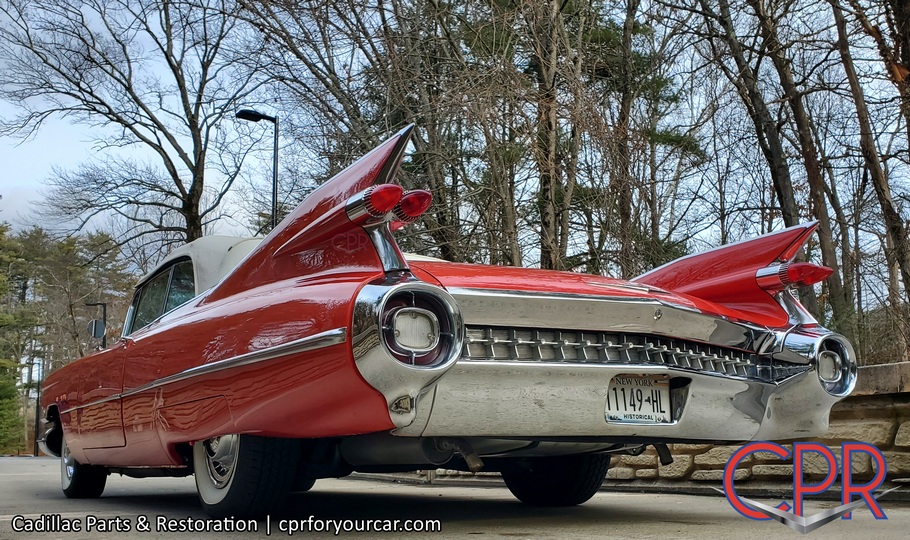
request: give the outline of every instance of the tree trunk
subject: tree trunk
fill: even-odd
[[[900,353],[901,357],[906,358],[908,351],[907,331],[908,325],[904,316],[904,301],[900,294],[900,273],[898,265],[893,257],[887,257],[888,275],[888,302],[890,306],[890,319],[895,322],[894,327],[896,329],[894,333],[895,347]],[[886,246],[885,253],[894,253],[894,247],[889,237],[886,236],[885,240]]]
[[[836,23],[838,34],[838,49],[848,80],[856,110],[860,131],[860,148],[881,208],[889,243],[893,250],[893,260],[898,266],[903,284],[905,300],[910,298],[910,249],[908,249],[908,241],[902,218],[896,209],[891,196],[890,187],[879,157],[871,127],[871,122],[865,101],[864,93],[855,70],[848,44],[846,22],[841,8],[837,0],[829,0]]]
[[[885,65],[888,76],[898,91],[900,98],[900,109],[903,116],[908,138],[910,138],[910,68],[910,4],[905,0],[886,0],[882,3],[885,9],[894,43],[892,48],[885,39],[881,29],[870,21],[863,6],[856,0],[848,0],[853,14],[856,18],[867,35],[871,37],[876,44],[880,57]]]
[[[186,233],[186,242],[188,243],[202,237],[204,233],[202,218],[199,211],[199,202],[198,197],[189,197],[184,203],[183,210],[183,215],[185,223]]]
[[[633,193],[633,185],[630,167],[630,132],[631,110],[635,97],[632,85],[634,69],[634,57],[632,49],[632,40],[636,13],[639,5],[639,0],[626,0],[625,13],[622,32],[621,55],[623,70],[621,75],[620,106],[614,133],[615,141],[615,162],[611,185],[611,195],[616,202],[619,219],[618,232],[620,273],[622,278],[631,278],[635,274],[633,256],[634,233],[632,219]]]
[[[785,50],[777,36],[776,23],[765,9],[762,0],[748,0],[759,21],[761,34],[769,56],[776,70],[787,101],[793,114],[793,120],[796,126],[800,152],[806,170],[813,212],[819,223],[819,241],[823,264],[835,270],[827,281],[833,316],[830,326],[851,338],[850,324],[853,319],[852,298],[847,298],[841,278],[825,193],[825,184],[812,132],[810,118],[805,108],[802,94],[796,86],[789,60],[785,57]]]
[[[776,123],[759,88],[757,76],[746,59],[743,46],[736,34],[727,0],[719,0],[719,13],[714,14],[707,0],[700,0],[704,13],[720,23],[723,34],[717,37],[724,40],[737,67],[737,72],[733,81],[736,86],[754,124],[762,150],[768,163],[772,180],[779,203],[784,224],[789,227],[798,224],[799,216],[786,156]]]
[[[535,69],[537,82],[537,128],[534,154],[539,176],[538,208],[540,216],[540,267],[548,269],[561,269],[563,262],[559,252],[559,241],[556,211],[557,194],[560,189],[560,184],[557,149],[558,131],[556,80],[558,56],[558,16],[561,3],[555,0],[551,0],[548,4],[539,9],[536,24],[534,29],[535,47],[533,64]]]
[[[773,185],[785,226],[790,227],[799,223],[799,214],[786,155],[776,122],[759,87],[757,75],[746,59],[744,48],[736,34],[735,29],[727,0],[719,0],[719,13],[714,13],[707,0],[700,0],[704,16],[714,20],[721,26],[722,32],[718,37],[726,44],[737,68],[736,74],[725,70],[726,75],[735,85],[755,127],[757,139],[768,164]],[[800,300],[811,313],[818,313],[818,303],[812,288],[802,287],[799,291]]]

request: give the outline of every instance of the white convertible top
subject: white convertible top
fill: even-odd
[[[214,286],[226,275],[248,254],[263,240],[258,237],[250,238],[213,235],[200,238],[190,243],[173,250],[153,271],[143,277],[136,287],[140,286],[166,266],[175,260],[189,257],[193,263],[196,295]]]
[[[197,294],[209,289],[216,284],[235,267],[248,254],[263,240],[259,237],[235,237],[219,235],[213,235],[200,238],[190,243],[173,250],[153,271],[143,276],[137,287],[143,284],[163,268],[175,260],[188,257],[192,260]],[[410,261],[442,261],[441,259],[409,253],[404,253],[406,259]]]

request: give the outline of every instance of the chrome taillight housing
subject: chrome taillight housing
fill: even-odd
[[[399,428],[409,426],[416,420],[419,402],[428,395],[437,380],[453,368],[461,354],[465,338],[464,322],[458,304],[450,294],[440,287],[419,281],[408,273],[394,273],[363,287],[357,296],[351,326],[351,350],[357,368],[364,380],[384,395],[392,422]]]
[[[435,294],[426,290],[404,288],[394,293],[386,300],[381,316],[382,340],[389,353],[397,360],[407,365],[429,367],[437,365],[452,357],[453,349],[459,341],[456,335],[458,331],[455,312],[453,313],[450,304]]]
[[[848,340],[844,337],[821,327],[816,326],[799,328],[787,333],[784,337],[781,350],[774,354],[775,358],[791,362],[808,362],[814,366],[814,370],[821,386],[829,395],[843,397],[852,393],[856,383],[857,365],[855,352]]]
[[[852,347],[846,339],[838,335],[831,335],[820,341],[815,359],[817,375],[821,384],[829,394],[840,396],[848,395],[854,389],[856,374],[856,360]]]

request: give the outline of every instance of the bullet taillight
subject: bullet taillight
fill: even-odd
[[[430,192],[423,190],[413,190],[404,194],[394,210],[396,220],[405,224],[413,222],[429,208],[432,202],[432,196]]]
[[[370,188],[364,193],[367,211],[371,217],[377,218],[383,216],[394,209],[402,199],[403,190],[399,185],[393,184],[382,184]]]
[[[772,293],[793,287],[810,286],[821,282],[828,278],[833,272],[832,268],[805,262],[785,262],[760,269],[756,274],[756,280],[761,288]]]

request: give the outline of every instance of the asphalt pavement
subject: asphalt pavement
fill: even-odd
[[[362,479],[319,480],[311,492],[292,495],[286,508],[265,521],[249,523],[238,520],[209,520],[199,506],[192,477],[180,479],[134,479],[111,475],[103,498],[91,500],[66,500],[60,489],[58,460],[50,458],[7,458],[0,458],[0,539],[131,539],[192,538],[245,539],[269,535],[281,538],[407,538],[535,539],[672,538],[723,539],[806,538],[775,521],[752,521],[737,514],[722,496],[601,492],[581,507],[551,509],[530,508],[516,501],[505,488],[440,485],[414,485]],[[837,520],[809,534],[820,539],[907,539],[910,528],[910,504],[881,500],[888,520],[875,520],[866,508],[855,512],[851,521]],[[807,514],[838,505],[834,500],[809,502]]]

